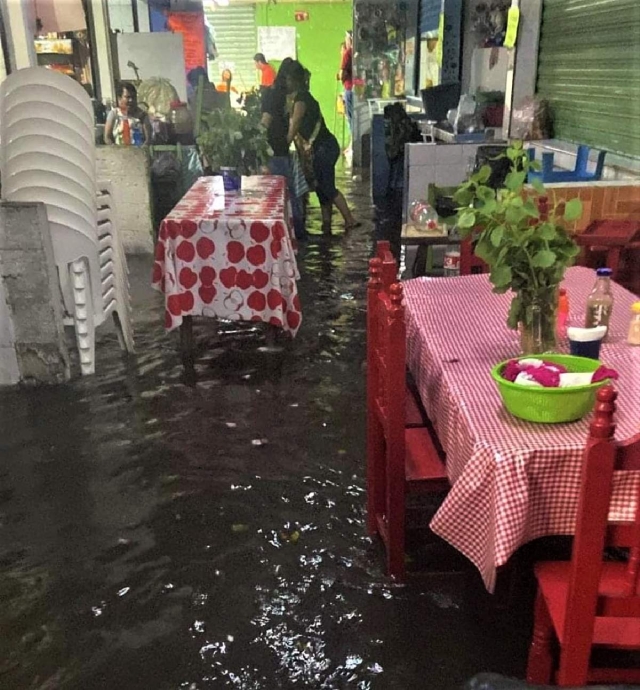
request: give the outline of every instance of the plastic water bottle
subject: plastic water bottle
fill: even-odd
[[[142,146],[144,142],[144,137],[143,133],[141,129],[136,127],[132,132],[132,144],[135,146]]]
[[[460,276],[460,251],[452,249],[451,250],[447,250],[444,256],[444,262],[443,266],[444,268],[443,275],[446,277]]]

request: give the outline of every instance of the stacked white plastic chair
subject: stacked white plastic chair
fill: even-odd
[[[91,102],[83,88],[67,76],[42,68],[31,68],[14,72],[0,86],[0,166],[3,198],[9,201],[43,202],[46,206],[67,322],[74,325],[82,372],[87,375],[95,372],[95,329],[110,315],[114,316],[122,347],[133,352],[133,346],[126,262],[119,240],[108,186],[96,184],[94,120]]]

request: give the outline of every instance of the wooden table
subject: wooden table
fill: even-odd
[[[493,294],[486,274],[452,278],[420,278],[404,282],[407,330],[407,361],[423,403],[447,455],[446,462],[452,489],[431,523],[432,530],[468,557],[478,567],[488,590],[493,591],[497,570],[520,546],[539,536],[573,533],[582,454],[588,434],[588,418],[571,424],[543,425],[522,421],[507,413],[489,371],[497,363],[519,354],[519,336],[505,325],[511,296]],[[624,442],[640,432],[640,348],[625,344],[633,294],[614,284],[614,307],[609,341],[602,346],[602,361],[620,373],[616,439]],[[568,269],[565,285],[570,299],[570,323],[583,325],[586,298],[594,283],[594,272],[582,267]],[[612,507],[613,513],[629,518],[632,514],[636,485],[627,477],[618,477]]]

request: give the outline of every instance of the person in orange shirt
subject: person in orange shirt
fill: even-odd
[[[254,57],[255,66],[258,71],[260,71],[260,85],[261,89],[268,88],[274,85],[276,75],[276,71],[266,60],[265,56],[261,53],[257,53]]]
[[[216,91],[223,93],[238,93],[237,89],[231,85],[233,77],[232,72],[228,69],[224,69],[221,75],[221,81],[216,86]]]

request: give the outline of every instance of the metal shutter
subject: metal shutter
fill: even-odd
[[[544,0],[540,42],[537,92],[551,103],[556,138],[589,145],[627,155],[640,156],[640,0]]]
[[[218,83],[220,75],[223,69],[228,68],[233,72],[233,81],[232,85],[240,91],[247,90],[257,85],[257,74],[253,58],[257,50],[257,36],[255,12],[255,4],[241,5],[231,5],[206,11],[206,16],[215,33],[215,41],[218,52],[218,58],[214,61],[209,61],[209,72],[212,83]]]

